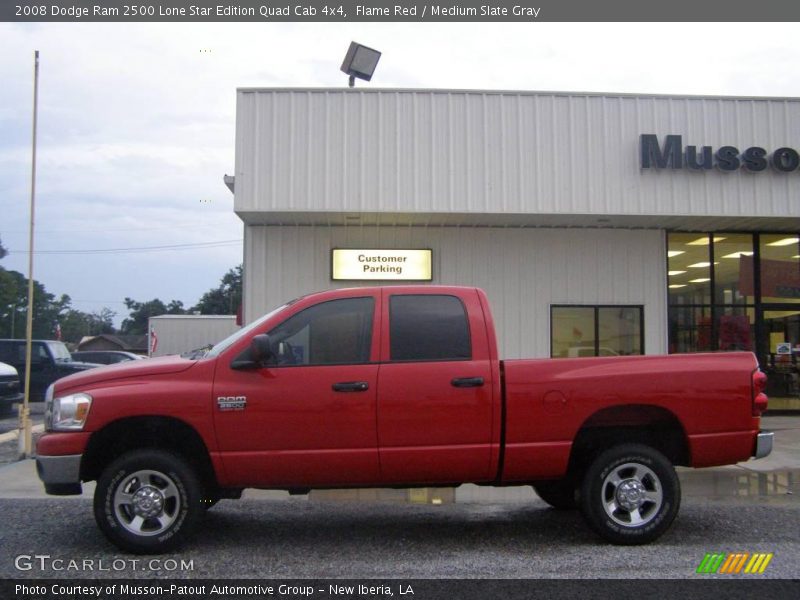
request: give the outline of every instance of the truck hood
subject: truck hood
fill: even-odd
[[[197,361],[174,356],[165,356],[165,357],[146,359],[101,366],[67,376],[58,380],[55,384],[56,393],[77,388],[88,388],[104,382],[133,378],[145,378],[155,376],[182,372],[192,367]]]
[[[0,362],[0,376],[18,376],[16,368],[12,366],[2,362]]]

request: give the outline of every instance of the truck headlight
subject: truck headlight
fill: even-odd
[[[48,430],[64,431],[77,430],[82,430],[88,416],[92,401],[91,396],[85,393],[76,393],[54,399],[48,403],[46,415],[46,426]]]

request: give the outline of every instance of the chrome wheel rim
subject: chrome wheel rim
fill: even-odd
[[[663,503],[663,490],[659,478],[650,468],[638,463],[625,463],[612,469],[603,481],[601,489],[602,503],[607,516],[616,523],[628,527],[637,527],[642,526],[653,520],[658,513]]]
[[[152,470],[138,470],[124,478],[116,490],[113,500],[114,513],[122,526],[128,531],[138,536],[154,536],[163,533],[174,523],[180,514],[181,502],[179,490],[173,479],[161,472]]]

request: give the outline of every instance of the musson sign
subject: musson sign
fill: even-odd
[[[432,279],[431,261],[432,251],[428,249],[332,249],[332,280],[389,280],[428,281]]]
[[[717,147],[687,145],[684,149],[681,135],[666,135],[663,146],[659,144],[657,134],[640,134],[640,165],[642,169],[664,169],[668,168],[676,170],[685,168],[696,171],[710,170],[714,167],[723,172],[733,172],[742,169],[749,172],[759,173],[770,167],[775,171],[787,173],[797,171],[800,166],[800,156],[795,148],[781,147],[770,153],[764,147],[754,146],[741,150],[737,147],[728,145]]]

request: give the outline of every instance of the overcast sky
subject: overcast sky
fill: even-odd
[[[369,87],[547,90],[683,94],[800,96],[798,24],[411,24],[78,24],[0,25],[0,238],[11,253],[0,265],[27,273],[27,229],[30,186],[33,50],[41,50],[36,250],[35,276],[51,293],[71,295],[74,307],[92,312],[106,306],[118,313],[117,323],[127,315],[122,298],[181,300],[189,307],[242,258],[242,224],[232,209],[232,196],[222,182],[223,173],[234,173],[235,89],[240,86],[345,86],[347,77],[338,70],[351,39],[384,52],[375,75]],[[52,252],[182,245],[226,241],[214,247],[125,253],[61,254]]]

